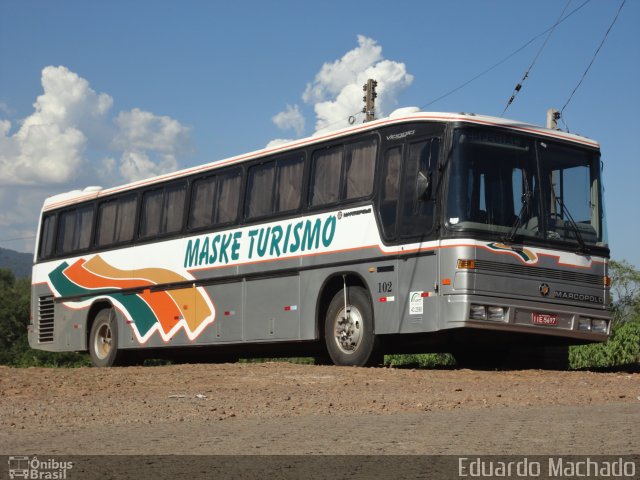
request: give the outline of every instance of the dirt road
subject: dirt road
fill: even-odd
[[[374,369],[270,363],[256,364],[185,365],[102,369],[13,369],[0,366],[0,454],[13,455],[18,453],[80,455],[113,454],[501,454],[637,454],[640,446],[640,373],[559,372],[535,370],[505,371]]]

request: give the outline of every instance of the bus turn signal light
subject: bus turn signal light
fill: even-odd
[[[457,262],[457,268],[460,269],[475,269],[475,260],[471,259],[458,259]]]

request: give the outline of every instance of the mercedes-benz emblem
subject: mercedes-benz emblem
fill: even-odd
[[[550,292],[550,288],[548,284],[544,283],[540,285],[539,290],[539,291],[541,295],[546,297],[549,293]]]

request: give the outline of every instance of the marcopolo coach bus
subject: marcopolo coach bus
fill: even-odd
[[[452,351],[458,360],[500,358],[521,353],[542,366],[546,353],[555,348],[566,354],[568,344],[606,340],[610,329],[608,259],[599,146],[595,141],[568,133],[497,118],[468,114],[428,113],[403,108],[387,118],[110,189],[92,187],[47,198],[43,206],[33,267],[31,347],[51,351],[88,351],[95,366],[110,366],[139,355],[187,351],[204,361],[216,357],[307,355],[342,365],[361,366],[379,362],[384,352]]]

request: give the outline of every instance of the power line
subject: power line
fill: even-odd
[[[501,115],[499,116],[503,117],[509,107],[513,102],[516,96],[520,91],[524,82],[528,77],[531,70],[535,64],[545,47],[554,31],[557,26],[562,18],[566,10],[570,4],[572,0],[567,0],[567,2],[561,13],[558,17],[555,23],[551,28],[545,40],[535,56],[533,60],[525,72],[520,82],[516,86]]]
[[[617,20],[626,0],[622,0],[622,1],[614,18],[606,32],[600,44],[596,50],[592,58],[584,72],[578,83],[575,87],[567,100],[563,106],[560,111],[560,118],[563,119],[563,114],[564,110],[568,105],[572,99],[577,90],[581,85],[586,76],[595,60],[595,59],[605,42],[609,34]],[[568,131],[568,125],[563,121]]]
[[[590,2],[592,0],[586,0],[580,5],[564,17],[551,27],[548,28],[528,41],[523,45],[490,67],[481,72],[462,84],[422,106],[421,109],[425,108],[447,97],[468,85],[469,84],[493,70],[508,60],[527,47],[536,40],[547,33],[558,25],[562,23]]]
[[[9,242],[21,240],[29,240],[37,238],[34,236],[28,236],[26,237],[19,237],[7,239],[0,239],[0,243],[4,243]]]

